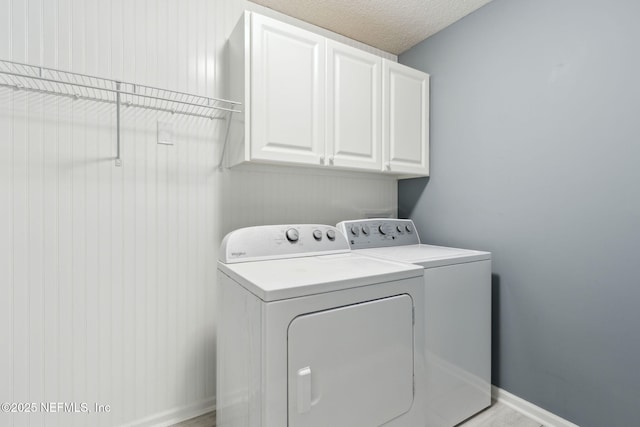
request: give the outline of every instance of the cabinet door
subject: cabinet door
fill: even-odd
[[[411,68],[384,60],[383,91],[385,96],[384,107],[384,120],[383,129],[385,152],[385,169],[392,172],[422,175],[429,175],[429,75]]]
[[[323,37],[292,26],[254,13],[252,17],[251,57],[251,158],[259,160],[290,162],[309,164],[319,164],[323,159],[324,154],[325,68],[325,42]]]
[[[337,166],[378,171],[382,170],[381,135],[381,120],[382,116],[381,99],[381,75],[382,59],[374,55],[346,45],[327,40],[327,156],[330,164]]]
[[[380,426],[408,411],[414,403],[413,385],[414,365],[412,299],[406,294],[300,316],[292,321],[288,329],[288,410],[290,427],[363,427]]]

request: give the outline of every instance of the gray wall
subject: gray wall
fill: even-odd
[[[489,250],[494,253],[494,384],[582,426],[631,426],[640,424],[640,74],[640,2],[629,0],[610,1],[496,0],[402,55],[400,62],[431,73],[431,108],[432,178],[403,181],[399,186],[399,214],[414,219],[425,242]]]

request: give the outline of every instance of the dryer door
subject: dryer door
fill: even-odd
[[[406,294],[300,316],[291,321],[288,332],[288,399],[289,427],[361,426],[366,427],[379,426],[408,411],[412,405],[414,393],[413,382],[414,363],[413,358],[413,300]]]

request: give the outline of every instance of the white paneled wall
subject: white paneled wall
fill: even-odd
[[[238,227],[268,223],[332,222],[361,216],[365,212],[396,211],[396,184],[394,178],[265,166],[251,169],[217,170],[224,123],[131,109],[123,109],[123,167],[115,168],[115,113],[112,106],[0,88],[0,353],[0,402],[56,402],[110,405],[110,413],[48,413],[16,414],[0,413],[1,426],[102,426],[165,423],[212,407],[215,402],[215,271],[218,246],[224,233]],[[214,96],[224,97],[224,43],[245,4],[238,0],[0,0],[0,58]],[[156,145],[156,120],[175,123],[175,146]]]

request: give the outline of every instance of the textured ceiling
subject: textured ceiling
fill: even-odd
[[[332,31],[393,54],[399,54],[407,50],[426,38],[486,4],[492,0],[250,0],[256,3],[301,20]]]

